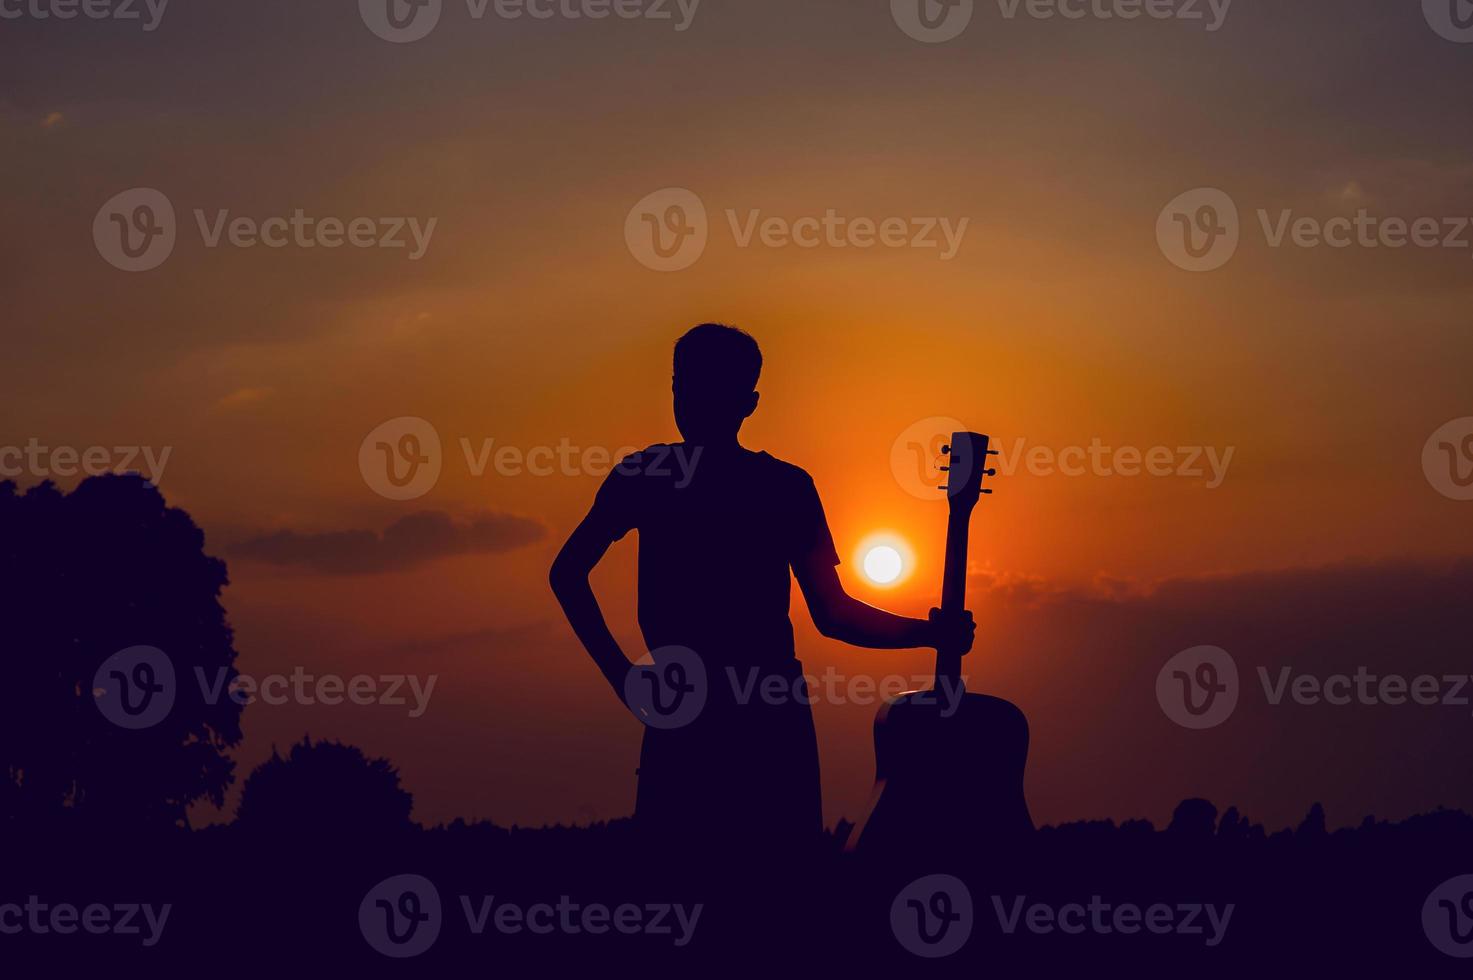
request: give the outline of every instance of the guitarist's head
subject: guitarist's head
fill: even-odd
[[[759,398],[756,388],[762,365],[762,355],[757,343],[747,332],[725,325],[710,323],[691,328],[675,345],[673,382],[674,408],[677,425],[687,441],[696,445],[713,446],[734,442],[741,425],[756,409]]]

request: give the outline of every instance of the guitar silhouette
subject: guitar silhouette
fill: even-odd
[[[875,722],[876,786],[870,811],[851,834],[846,849],[867,854],[937,851],[950,853],[1017,837],[1034,830],[1022,789],[1029,737],[1026,717],[1010,702],[964,690],[960,652],[938,649],[933,689],[902,694],[882,707]],[[996,473],[987,467],[990,437],[962,431],[941,452],[949,457],[948,478],[949,513],[941,608],[947,614],[964,610],[969,527],[972,513],[982,494],[983,479]]]

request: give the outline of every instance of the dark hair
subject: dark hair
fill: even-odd
[[[758,342],[750,335],[739,328],[717,323],[705,323],[691,329],[676,342],[674,353],[674,372],[677,377],[729,393],[745,393],[755,389],[761,372],[762,356]]]

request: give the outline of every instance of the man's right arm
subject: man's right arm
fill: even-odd
[[[948,617],[933,609],[927,620],[903,617],[869,605],[849,595],[844,588],[835,567],[821,556],[794,564],[794,571],[816,627],[823,636],[860,647],[875,649],[905,649],[927,647],[951,649],[966,654],[972,647],[975,625],[970,612]]]
[[[573,532],[552,565],[549,577],[552,589],[576,635],[622,702],[624,698],[624,683],[631,664],[608,627],[589,581],[589,575],[615,540],[589,516]]]

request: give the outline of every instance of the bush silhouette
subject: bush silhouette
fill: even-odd
[[[412,795],[400,787],[398,772],[387,759],[369,759],[355,746],[306,738],[292,746],[285,759],[273,748],[273,755],[246,778],[236,818],[241,827],[271,833],[305,834],[315,836],[360,833],[372,834],[399,831],[411,828]]]
[[[221,805],[234,768],[224,750],[240,742],[240,705],[225,695],[209,699],[196,679],[233,678],[233,636],[218,596],[228,581],[225,564],[204,553],[204,535],[184,511],[168,507],[159,491],[140,477],[112,475],[87,479],[67,495],[47,481],[19,495],[13,482],[0,483],[0,614],[7,626],[1,652],[7,680],[0,688],[0,823],[49,828],[64,820],[131,828],[187,825],[187,807],[200,798]],[[137,646],[157,647],[172,665],[172,704],[163,718],[135,731],[104,716],[93,690],[99,668],[118,651]]]
[[[1185,800],[1177,806],[1167,832],[1176,837],[1187,840],[1203,841],[1212,838],[1217,824],[1217,808],[1207,800],[1193,798]]]

